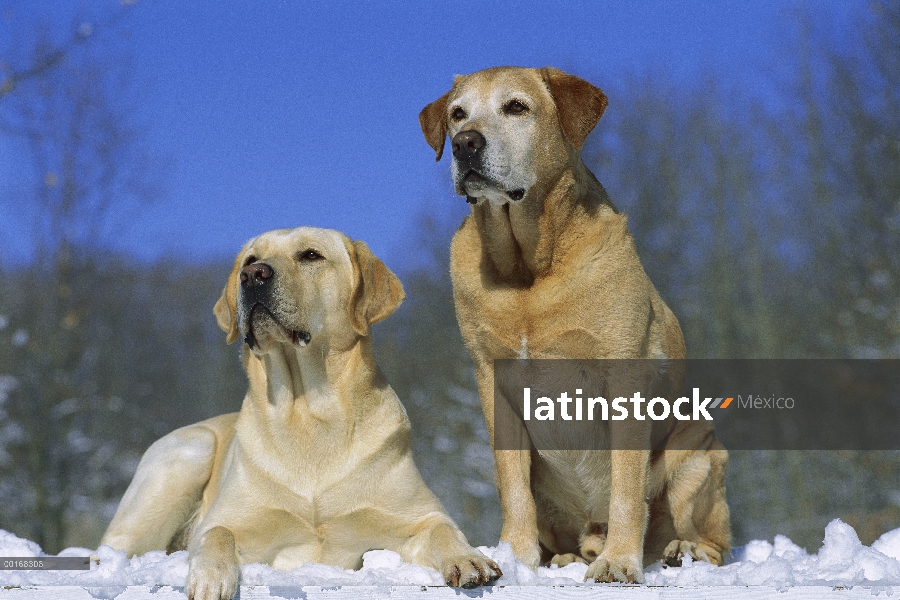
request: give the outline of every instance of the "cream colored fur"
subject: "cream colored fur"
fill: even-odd
[[[373,359],[369,326],[393,313],[405,296],[399,280],[362,244],[334,231],[303,227],[266,233],[248,242],[239,254],[215,313],[229,340],[254,338],[253,349],[245,344],[242,355],[250,386],[239,413],[224,415],[176,430],[153,444],[145,454],[101,543],[133,553],[188,547],[190,559],[186,592],[194,600],[225,599],[235,595],[241,564],[262,562],[284,570],[311,561],[359,569],[363,553],[371,549],[392,549],[407,561],[438,569],[449,584],[470,587],[487,583],[502,574],[496,564],[471,546],[424,483],[412,460],[409,419],[394,392],[382,377]],[[265,309],[250,306],[241,279],[242,268],[263,263],[272,269]]]
[[[474,204],[452,242],[450,264],[457,318],[466,345],[474,361],[488,433],[494,438],[494,360],[513,358],[685,358],[685,347],[679,324],[644,272],[624,217],[615,210],[602,186],[584,164],[578,151],[607,106],[606,95],[588,82],[557,70],[502,67],[457,77],[451,90],[423,110],[419,120],[426,138],[440,159],[446,137],[477,130],[484,138],[482,167],[474,172],[454,159],[452,173],[457,192]],[[685,553],[720,565],[731,541],[724,483],[727,453],[704,422],[630,421],[610,426],[611,447],[622,447],[637,439],[647,449],[662,442],[662,450],[562,451],[494,451],[503,520],[500,540],[510,542],[517,556],[533,568],[552,554],[557,565],[579,559],[591,563],[586,578],[604,581],[641,582],[643,564],[663,558],[674,565]],[[642,381],[611,381],[609,398],[624,394]]]

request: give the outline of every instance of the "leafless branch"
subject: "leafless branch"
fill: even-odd
[[[120,3],[120,8],[110,16],[95,23],[83,21],[75,25],[72,32],[66,40],[43,51],[28,65],[19,69],[14,69],[0,82],[0,99],[10,94],[22,83],[28,80],[36,78],[58,66],[72,50],[100,32],[113,28],[117,24],[128,14],[136,2],[128,0]]]

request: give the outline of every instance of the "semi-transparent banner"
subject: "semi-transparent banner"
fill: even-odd
[[[689,449],[709,446],[716,438],[729,450],[900,450],[900,360],[806,359],[566,360],[511,359],[494,361],[494,445],[496,449],[576,450],[603,449]]]

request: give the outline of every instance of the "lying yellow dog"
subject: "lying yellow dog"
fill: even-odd
[[[244,339],[243,363],[250,385],[240,413],[223,415],[174,431],[153,444],[146,452],[101,543],[136,555],[152,550],[189,549],[188,596],[195,600],[228,599],[237,591],[240,564],[262,562],[285,570],[311,561],[359,569],[363,553],[371,549],[393,549],[407,561],[438,569],[449,585],[471,587],[486,584],[502,575],[498,565],[472,547],[422,480],[411,455],[409,420],[395,393],[383,379],[373,358],[369,326],[391,315],[405,298],[400,280],[363,244],[335,231],[306,227],[268,232],[248,242],[239,255],[214,313],[229,342]]]

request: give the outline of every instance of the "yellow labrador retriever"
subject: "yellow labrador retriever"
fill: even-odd
[[[486,424],[494,441],[494,360],[515,358],[684,359],[685,346],[677,319],[660,297],[640,264],[624,215],[617,214],[604,189],[580,158],[580,148],[608,105],[603,92],[582,79],[551,68],[535,69],[500,67],[457,77],[451,90],[423,110],[419,117],[424,136],[440,158],[448,134],[453,151],[452,174],[456,191],[474,205],[453,239],[450,264],[458,323],[475,366]],[[510,542],[517,556],[532,567],[554,554],[557,564],[576,559],[576,551],[590,563],[586,578],[604,581],[642,582],[642,566],[661,557],[669,564],[679,564],[684,553],[720,565],[731,541],[724,482],[727,455],[710,426],[696,421],[633,421],[609,426],[612,451],[495,451],[497,482],[503,517],[501,540]],[[636,440],[648,450],[618,450]]]
[[[498,566],[472,547],[424,483],[412,460],[409,418],[394,392],[383,379],[373,357],[369,327],[393,313],[405,297],[401,282],[361,241],[353,242],[337,231],[304,227],[265,233],[244,245],[214,312],[230,343],[240,338],[246,343],[242,358],[250,386],[239,413],[223,415],[174,431],[153,444],[145,454],[101,543],[138,555],[151,550],[189,549],[188,597],[197,600],[232,598],[238,584],[239,564],[261,562],[286,570],[312,561],[359,569],[363,553],[371,549],[392,549],[407,561],[438,569],[450,585],[468,587],[484,584],[502,575]]]

